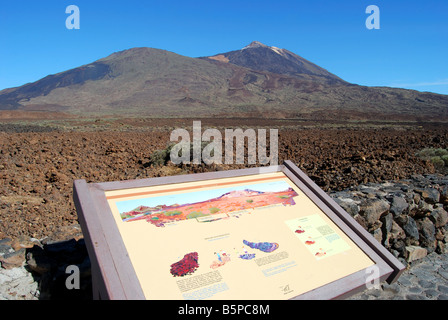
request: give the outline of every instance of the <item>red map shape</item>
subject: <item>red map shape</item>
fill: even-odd
[[[171,265],[170,273],[174,276],[177,277],[182,277],[188,275],[193,274],[199,266],[198,261],[198,254],[197,252],[193,252],[185,255],[183,259]]]

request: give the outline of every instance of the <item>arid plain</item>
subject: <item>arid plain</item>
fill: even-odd
[[[169,162],[158,164],[154,163],[153,154],[158,150],[164,150],[170,142],[170,133],[177,128],[190,128],[194,119],[147,119],[42,120],[29,122],[3,121],[0,126],[0,238],[33,237],[39,239],[49,236],[53,238],[66,237],[61,230],[79,222],[72,198],[73,180],[84,179],[88,182],[99,182],[136,179],[248,167],[253,165],[175,165]],[[448,148],[448,129],[442,124],[394,123],[341,123],[258,119],[202,119],[203,131],[207,128],[216,128],[223,130],[229,128],[262,128],[279,130],[279,161],[292,160],[320,186],[326,191],[341,190],[364,183],[403,179],[415,174],[443,172],[432,163],[417,156],[418,152],[426,148]]]

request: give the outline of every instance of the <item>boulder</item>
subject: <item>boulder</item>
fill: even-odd
[[[406,235],[403,229],[394,221],[392,221],[392,226],[390,232],[390,238],[395,240],[398,239],[405,239],[406,237]]]
[[[406,246],[407,260],[409,262],[415,261],[420,259],[424,258],[427,254],[428,253],[426,249],[418,246]]]
[[[393,246],[392,246],[400,255],[405,256],[406,256],[406,245],[404,241],[402,240],[396,240],[393,244]]]
[[[392,198],[390,212],[396,217],[400,216],[409,206],[409,205],[405,199],[401,197],[396,196]]]
[[[444,185],[440,190],[440,202],[446,205],[448,205],[448,185]]]
[[[12,239],[8,238],[5,238],[0,240],[0,245],[10,246],[12,243]]]
[[[437,207],[439,208],[433,210],[430,214],[429,218],[434,224],[436,228],[439,228],[445,226],[448,222],[448,212],[442,207]]]
[[[435,236],[436,231],[434,225],[429,218],[426,218],[416,221],[417,227],[419,231],[420,237],[420,241],[423,246],[426,247],[429,253],[433,252],[436,248],[437,244]]]
[[[25,236],[22,235],[12,241],[11,247],[12,246],[14,250],[19,250],[23,248],[28,249],[33,247],[36,245],[40,245],[40,244],[39,240]]]
[[[368,199],[363,201],[360,206],[360,214],[365,218],[368,225],[372,225],[379,220],[382,215],[388,213],[390,208],[390,204],[386,200],[380,199]]]
[[[372,234],[375,239],[380,243],[382,243],[383,236],[383,232],[382,232],[381,228],[376,228],[378,229],[373,230]]]
[[[406,216],[402,216],[404,217],[400,217],[396,220],[401,227],[404,231],[407,236],[412,238],[416,240],[419,240],[419,231],[417,227],[417,225],[415,221],[412,217]]]
[[[433,188],[426,188],[424,189],[417,189],[414,191],[418,192],[427,203],[434,204],[438,203],[440,200],[440,192],[437,190]]]
[[[442,228],[438,228],[437,227],[436,232],[435,238],[438,240],[439,240],[443,241],[445,236],[445,230]]]
[[[446,244],[442,241],[437,241],[437,245],[436,252],[440,254],[443,254],[448,252]]]
[[[353,217],[357,215],[358,214],[360,210],[358,205],[353,199],[345,198],[335,198],[334,201],[342,208]]]
[[[48,257],[45,252],[42,248],[36,246],[30,250],[27,254],[27,265],[30,270],[40,275],[42,275],[47,272],[51,271],[56,264],[55,260]]]
[[[360,215],[358,214],[354,216],[355,221],[360,225],[366,230],[368,230],[367,224],[366,220]]]
[[[381,217],[380,221],[382,224],[381,229],[383,238],[383,242],[384,246],[389,247],[390,247],[390,243],[389,241],[391,237],[390,230],[391,232],[393,221],[393,217],[392,213],[389,212],[389,213]]]
[[[6,254],[10,253],[14,251],[12,247],[4,242],[5,244],[0,243],[0,256],[2,256]]]
[[[0,261],[2,268],[7,269],[7,270],[20,267],[24,264],[25,260],[25,253],[26,251],[23,247],[22,249],[15,251],[11,253],[8,253],[2,256],[0,256]]]
[[[425,200],[420,200],[420,201],[417,206],[415,211],[414,214],[417,217],[424,217],[429,216],[429,215],[434,209],[433,205],[424,201]]]
[[[388,214],[382,216],[380,220],[382,223],[383,231],[384,233],[388,233],[391,231],[393,222],[393,217],[392,213],[389,212]]]

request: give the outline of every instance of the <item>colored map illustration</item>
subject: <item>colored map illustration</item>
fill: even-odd
[[[260,251],[268,253],[275,251],[279,246],[278,243],[262,242],[257,243],[251,242],[244,240],[243,243],[251,248],[260,250]]]
[[[256,257],[256,253],[248,252],[246,246],[252,249],[257,249],[263,252],[267,253],[271,253],[279,248],[279,244],[272,242],[251,242],[243,239],[243,252],[244,253],[238,252],[236,256],[241,259],[246,260],[251,260]],[[226,251],[221,250],[221,251],[215,253],[217,260],[213,261],[210,267],[213,269],[219,268],[232,260],[230,256]]]
[[[130,204],[125,201],[117,203],[122,221],[128,222],[145,220],[157,227],[163,227],[168,223],[192,219],[196,219],[206,222],[228,218],[230,213],[237,213],[246,210],[260,208],[275,205],[295,205],[294,197],[299,195],[284,181],[271,182],[241,187],[226,188],[214,190],[202,191],[137,200],[142,203],[130,211],[120,210],[120,207],[126,208],[135,203],[134,199]]]
[[[191,252],[193,253],[186,254],[183,259],[171,265],[170,272],[173,276],[178,277],[184,277],[184,276],[193,274],[199,266],[198,261],[198,253],[196,252]]]
[[[192,275],[199,267],[199,254],[196,252],[192,252],[187,254],[180,260],[170,265],[170,273],[175,277],[183,277],[188,275]],[[252,253],[247,250],[246,246],[254,250],[259,250],[265,253],[271,253],[279,248],[279,244],[274,242],[251,242],[243,239],[243,253],[237,252],[237,257],[243,260],[251,260],[256,257],[256,253]],[[231,261],[231,254],[223,250],[218,250],[220,251],[214,252],[216,259],[211,263],[210,268],[215,269],[219,268],[225,265]]]
[[[231,261],[230,256],[224,251],[219,252],[215,253],[217,257],[217,260],[213,261],[213,262],[210,267],[210,268],[215,269],[220,267]]]

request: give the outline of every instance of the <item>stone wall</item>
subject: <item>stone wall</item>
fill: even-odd
[[[351,188],[340,192],[330,192],[330,196],[362,226],[372,234],[374,238],[389,250],[404,263],[416,260],[434,252],[441,254],[447,252],[448,234],[448,176],[434,175],[414,175],[409,179],[396,182],[370,183]]]

